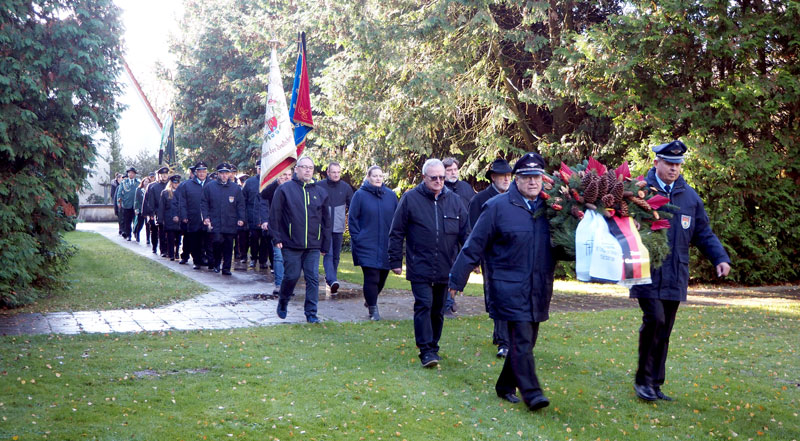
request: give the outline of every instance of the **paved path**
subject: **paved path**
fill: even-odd
[[[256,298],[260,294],[271,293],[274,287],[265,274],[253,271],[234,271],[232,277],[193,269],[191,265],[182,265],[153,254],[149,246],[124,240],[117,234],[117,223],[79,223],[79,230],[99,233],[123,247],[143,257],[157,261],[173,271],[208,286],[209,292],[193,299],[157,308],[145,309],[16,314],[0,314],[0,335],[147,332],[170,330],[191,330],[222,329],[306,322],[303,312],[304,286],[300,282],[289,305],[289,313],[284,321],[276,316],[277,300]],[[709,305],[732,304],[757,304],[765,302],[800,302],[800,286],[758,288],[697,288],[692,291],[689,303]],[[349,322],[368,320],[360,286],[344,282],[337,296],[326,296],[323,279],[317,315],[324,321]],[[567,294],[555,292],[551,306],[552,311],[586,311],[636,307],[636,303],[622,293],[588,294]],[[382,318],[392,320],[412,319],[413,315],[413,298],[409,292],[401,290],[385,290],[378,299]],[[485,314],[483,297],[458,297],[458,315],[474,315]]]

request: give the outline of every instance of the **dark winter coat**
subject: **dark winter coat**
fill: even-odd
[[[162,219],[165,231],[181,231],[180,203],[180,193],[177,189],[173,191],[172,198],[169,197],[169,191],[166,189],[161,192],[159,207],[159,219]],[[173,219],[177,217],[177,222]]]
[[[118,213],[119,207],[118,205],[116,196],[119,183],[116,179],[113,179],[110,185],[110,194],[115,214],[116,216]]]
[[[346,214],[346,210],[350,205],[354,193],[352,187],[347,183],[341,180],[335,182],[325,179],[316,184],[327,190],[330,209],[330,214],[332,222],[332,233],[343,233],[345,229]]]
[[[389,234],[393,216],[398,204],[398,199],[394,192],[385,186],[377,187],[365,182],[359,190],[355,192],[351,200],[348,219],[353,262],[357,266],[389,270],[388,249]]]
[[[495,189],[494,185],[490,185],[490,186],[475,195],[475,196],[469,203],[468,210],[469,214],[470,226],[474,228],[474,226],[481,212],[483,204],[496,195],[501,194]]]
[[[146,216],[151,216],[156,217],[156,221],[160,223],[158,217],[160,202],[160,194],[166,187],[166,183],[154,182],[149,185],[145,194],[143,206],[143,214]]]
[[[422,183],[405,193],[400,200],[392,222],[389,241],[389,262],[392,269],[401,268],[403,257],[403,241],[406,241],[406,279],[412,282],[447,283],[450,268],[456,257],[461,246],[466,240],[470,232],[465,205],[458,195],[444,187],[438,198]]]
[[[203,189],[203,195],[201,199],[201,212],[203,219],[210,219],[212,228],[210,233],[236,234],[239,230],[238,221],[244,222],[246,216],[244,198],[240,186],[236,183],[235,179],[230,179],[224,184],[217,180],[207,182]]]
[[[450,288],[462,291],[473,268],[483,259],[485,271],[484,279],[488,285],[487,289],[489,314],[494,320],[541,322],[549,319],[549,307],[552,296],[555,262],[551,246],[549,222],[545,216],[533,217],[541,198],[531,203],[531,208],[527,207],[525,200],[513,182],[508,191],[487,201],[469,238],[456,259],[450,274]]]
[[[447,188],[463,198],[464,205],[467,207],[476,193],[470,184],[462,180],[458,180],[452,183],[445,180],[445,184]]]
[[[275,192],[270,208],[270,217],[269,228],[275,244],[282,243],[283,247],[299,250],[308,249],[328,250],[331,245],[331,221],[328,208],[328,193],[314,182],[306,183],[293,175],[292,180],[280,185]]]
[[[651,271],[652,284],[632,286],[630,290],[630,298],[648,298],[683,301],[687,300],[687,292],[689,277],[689,245],[695,245],[709,259],[714,266],[724,262],[730,263],[730,258],[719,240],[709,227],[709,220],[702,201],[693,188],[681,177],[675,181],[670,195],[671,205],[675,206],[668,231],[668,238],[671,252],[665,259],[660,267]],[[648,172],[646,179],[648,186],[661,190],[655,175],[655,167]],[[670,211],[666,206],[660,209]]]
[[[244,196],[247,221],[247,228],[252,229],[260,229],[260,223],[261,215],[260,213],[262,200],[259,192],[260,176],[254,176],[247,179],[242,190]]]
[[[203,220],[201,208],[201,202],[203,195],[203,187],[211,182],[207,179],[201,183],[195,178],[183,182],[179,188],[181,209],[180,216],[182,221],[186,218],[186,231],[192,233],[205,230],[206,227],[203,224]]]

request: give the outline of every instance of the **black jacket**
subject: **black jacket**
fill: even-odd
[[[444,187],[438,198],[422,183],[405,193],[402,197],[393,218],[389,238],[389,263],[391,268],[401,268],[403,258],[403,242],[406,242],[406,277],[410,282],[447,283],[450,268],[455,259],[460,247],[466,240],[470,232],[465,205],[458,195]]]
[[[327,191],[329,199],[329,207],[332,225],[332,232],[337,233],[344,233],[346,222],[346,211],[349,207],[354,193],[352,187],[347,183],[341,180],[335,182],[325,179],[317,183],[317,184]]]
[[[452,183],[445,180],[445,186],[450,190],[462,197],[465,207],[467,207],[476,193],[470,184],[462,180],[458,180]]]
[[[484,279],[488,285],[486,291],[491,300],[487,302],[490,316],[494,319],[513,321],[541,322],[549,319],[549,309],[553,288],[555,260],[551,246],[549,222],[546,216],[534,217],[537,203],[543,203],[538,198],[529,209],[525,200],[513,182],[508,191],[487,202],[469,238],[456,259],[450,275],[450,288],[462,291],[473,268],[483,259],[485,271]]]
[[[117,201],[116,194],[119,184],[119,182],[115,179],[113,179],[110,185],[110,196],[113,204],[115,215],[117,215],[118,214],[119,206]]]
[[[687,290],[689,278],[689,245],[695,245],[715,266],[723,262],[730,263],[730,258],[718,238],[711,230],[703,202],[692,187],[687,184],[681,175],[673,184],[670,196],[671,203],[677,207],[672,213],[668,235],[671,252],[665,259],[660,267],[651,272],[652,284],[636,285],[630,288],[630,298],[650,298],[683,301],[687,300]],[[646,179],[648,186],[661,190],[655,176],[655,167],[648,172]],[[661,195],[667,196],[662,190]],[[667,210],[667,206],[660,209]]]
[[[211,181],[207,179],[202,184],[195,178],[186,181],[182,183],[178,190],[180,194],[180,215],[182,222],[187,219],[186,227],[186,231],[192,233],[205,230],[201,209],[201,202],[203,194],[203,190],[204,186],[208,185]]]
[[[158,217],[161,219],[166,231],[181,231],[180,205],[180,193],[177,189],[173,191],[173,197],[169,198],[169,191],[166,189],[161,192],[160,198],[159,209],[160,209]],[[174,217],[178,217],[178,221],[173,220]]]
[[[475,196],[469,203],[468,209],[469,215],[470,225],[473,229],[482,210],[482,206],[490,199],[500,193],[495,189],[494,185],[490,185],[490,186],[475,195]]]
[[[154,182],[149,185],[145,194],[145,198],[143,204],[143,214],[146,216],[151,216],[156,217],[156,222],[161,223],[160,219],[158,219],[161,192],[166,188],[166,183]]]
[[[235,179],[229,179],[224,185],[218,180],[207,182],[203,189],[203,195],[201,201],[201,212],[203,219],[209,218],[212,226],[211,233],[235,234],[239,231],[238,221],[244,222],[246,216],[245,211],[244,198],[240,187],[235,181]]]
[[[245,201],[246,218],[247,218],[246,226],[250,229],[260,229],[261,219],[262,199],[259,192],[260,180],[260,176],[254,176],[247,179],[242,190]]]
[[[318,249],[326,251],[331,247],[331,221],[328,208],[328,194],[315,183],[305,183],[294,175],[292,180],[280,185],[276,190],[270,206],[269,228],[275,244],[282,243],[284,247],[300,250],[307,249]]]

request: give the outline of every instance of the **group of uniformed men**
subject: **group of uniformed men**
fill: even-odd
[[[498,348],[497,356],[506,359],[495,387],[498,397],[514,403],[522,400],[533,411],[549,405],[536,376],[533,352],[541,322],[548,320],[558,251],[551,244],[549,220],[544,216],[533,216],[541,204],[546,161],[537,153],[527,153],[511,167],[505,159],[494,160],[485,176],[492,184],[477,195],[469,184],[458,179],[458,162],[452,158],[427,160],[422,168],[422,182],[403,195],[391,214],[387,251],[389,269],[401,275],[405,254],[406,278],[410,281],[414,298],[414,332],[422,367],[431,368],[440,363],[439,344],[446,310],[454,311],[454,296],[465,288],[469,274],[479,266],[484,279],[485,306],[495,323],[493,339]],[[238,229],[247,223],[252,230],[270,231],[275,254],[283,256],[282,284],[276,279],[278,299],[277,315],[283,319],[302,269],[306,283],[305,315],[309,323],[317,323],[318,268],[320,255],[325,257],[326,280],[332,292],[339,288],[335,276],[345,216],[353,192],[349,185],[340,181],[340,164],[329,163],[327,181],[315,182],[313,159],[305,157],[298,159],[292,175],[288,170],[263,193],[258,193],[258,180],[254,181],[255,196],[246,196],[230,177],[230,164],[217,166],[217,180],[206,181],[206,163],[196,163],[192,178],[174,189],[178,204],[169,204],[167,181],[178,182],[179,176],[168,177],[159,169],[159,182],[150,185],[145,194],[145,217],[156,213],[156,225],[151,227],[154,253],[162,231],[183,221],[186,228],[184,247],[188,248],[197,269],[203,264],[204,242],[214,245],[208,263],[210,270],[230,275],[232,244]],[[671,199],[669,240],[671,251],[660,268],[652,271],[652,283],[631,288],[631,298],[637,298],[644,315],[639,340],[639,362],[634,384],[635,395],[646,401],[673,399],[662,392],[668,344],[679,303],[686,300],[688,281],[688,245],[697,245],[716,267],[719,278],[730,272],[730,259],[709,225],[702,201],[680,174],[686,146],[678,140],[654,147],[654,166],[645,177],[648,185]],[[133,183],[122,182],[117,190],[123,218],[130,219],[126,195]],[[129,238],[130,222],[121,233]],[[265,238],[255,233],[255,242]]]

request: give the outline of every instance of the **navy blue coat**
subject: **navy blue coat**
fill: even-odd
[[[248,229],[260,229],[261,221],[260,223],[261,217],[262,201],[259,190],[260,182],[260,176],[254,176],[247,179],[242,190],[244,197],[247,222],[246,222]]]
[[[166,183],[154,182],[147,187],[143,204],[143,214],[146,216],[150,216],[155,217],[157,223],[162,222],[158,218],[161,192],[166,188]]]
[[[161,219],[164,225],[165,231],[181,231],[180,202],[180,193],[177,189],[173,191],[173,196],[170,200],[168,190],[164,189],[160,195],[159,212],[159,219]],[[174,217],[179,217],[177,222],[173,220]]]
[[[673,212],[668,231],[668,238],[671,251],[660,267],[651,272],[652,284],[632,286],[630,290],[630,298],[648,298],[679,301],[686,301],[689,276],[689,245],[695,245],[709,259],[714,266],[724,262],[730,263],[730,258],[719,240],[710,228],[709,220],[702,201],[693,188],[681,177],[674,182],[670,196],[671,204],[678,207]],[[654,167],[648,173],[646,179],[648,186],[656,188],[665,196],[656,179]],[[668,210],[666,206],[660,210]]]
[[[483,204],[496,195],[501,194],[495,189],[494,185],[491,185],[475,195],[469,203],[468,207],[470,226],[473,228],[481,213]]]
[[[387,270],[391,269],[389,264],[388,251],[389,234],[393,216],[398,204],[398,199],[394,192],[385,186],[377,187],[365,182],[360,189],[355,192],[351,200],[348,218],[353,262],[357,266]]]
[[[298,250],[311,249],[318,249],[327,251],[331,245],[331,221],[328,205],[328,193],[314,182],[308,183],[303,182],[294,174],[292,180],[280,185],[276,190],[270,205],[269,229],[275,244],[281,243],[285,247]]]
[[[466,208],[473,198],[476,194],[476,193],[470,184],[460,179],[452,183],[445,180],[446,187],[450,190],[462,197],[462,200]]]
[[[206,227],[203,224],[203,219],[201,209],[201,202],[203,195],[203,187],[212,181],[206,179],[202,185],[196,178],[185,181],[179,188],[181,209],[180,214],[182,221],[187,219],[186,227],[186,231],[192,233],[199,231],[205,231]]]
[[[433,193],[422,183],[405,193],[400,200],[392,222],[389,241],[389,261],[391,269],[402,267],[403,256],[403,241],[406,240],[406,279],[412,282],[437,283],[447,284],[450,268],[456,257],[461,246],[466,240],[470,230],[465,205],[461,197],[444,187],[436,200]]]
[[[549,307],[552,296],[555,262],[551,245],[549,222],[546,216],[534,217],[535,204],[540,204],[541,198],[532,203],[530,209],[513,182],[508,191],[486,202],[475,226],[453,265],[450,277],[450,288],[463,292],[471,270],[483,259],[485,271],[484,278],[488,285],[486,291],[490,299],[488,305],[490,317],[497,320],[514,321],[541,322],[549,319]]]
[[[235,234],[239,231],[238,221],[245,222],[245,209],[244,198],[240,187],[235,181],[235,179],[229,179],[224,185],[218,180],[207,182],[203,189],[203,195],[201,201],[201,212],[203,219],[210,218],[212,228],[211,233]]]

